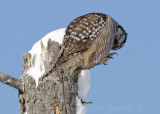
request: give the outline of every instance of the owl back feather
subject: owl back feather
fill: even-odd
[[[72,21],[68,26],[65,32],[64,38],[63,41],[59,55],[59,59],[58,60],[52,69],[46,74],[48,75],[55,71],[60,65],[67,61],[74,56],[79,55],[77,54],[82,54],[84,57],[85,64],[87,64],[88,68],[90,68],[98,64],[102,63],[103,59],[106,59],[111,49],[118,49],[122,47],[126,40],[126,34],[124,30],[125,29],[120,28],[121,26],[113,19],[109,16],[105,14],[97,13],[89,13],[91,14],[84,15],[77,18]],[[121,46],[118,45],[122,44],[121,45]],[[116,38],[116,43],[115,41]]]

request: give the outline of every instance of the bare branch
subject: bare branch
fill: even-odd
[[[21,92],[25,91],[23,89],[23,85],[21,81],[13,77],[6,74],[3,74],[1,71],[0,74],[0,81],[8,85],[17,89]]]

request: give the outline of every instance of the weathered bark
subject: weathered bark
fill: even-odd
[[[78,82],[78,78],[77,76],[79,72],[77,67],[83,65],[80,54],[74,57],[65,63],[60,66],[51,74],[45,77],[42,76],[39,80],[39,83],[37,87],[36,84],[35,79],[34,79],[26,73],[33,65],[34,67],[36,57],[32,58],[30,53],[26,53],[24,56],[23,75],[22,75],[20,80],[17,79],[11,76],[1,73],[0,74],[0,81],[17,89],[18,89],[19,93],[20,109],[20,114],[51,114],[75,114],[76,112],[76,99],[78,87],[77,80]],[[60,47],[58,43],[53,41],[49,40],[47,50],[43,45],[41,41],[41,48],[43,52],[41,56],[44,63],[45,72],[44,74],[48,72],[53,66],[54,65],[58,58],[58,54],[60,50]]]
[[[25,91],[22,89],[24,89],[23,84],[22,82],[15,78],[6,74],[4,74],[0,72],[0,81],[8,85],[17,89],[21,92]]]
[[[27,114],[75,114],[76,112],[76,98],[78,87],[77,82],[77,78],[78,72],[75,72],[75,71],[77,64],[82,64],[80,59],[78,60],[74,58],[67,63],[63,64],[54,72],[50,75],[46,77],[43,77],[39,79],[39,83],[37,87],[34,79],[26,74],[27,70],[34,65],[34,60],[31,60],[31,55],[27,52],[24,56],[23,75],[20,80],[24,83],[24,92],[20,93],[20,97],[19,97],[21,105],[21,114],[24,114],[24,112],[27,112]],[[45,67],[46,73],[51,69],[58,58],[58,54],[60,49],[60,47],[57,43],[50,40],[49,39],[47,51],[41,43],[41,48],[45,50],[44,53],[45,57],[44,63]]]

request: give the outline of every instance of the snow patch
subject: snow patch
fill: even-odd
[[[91,86],[90,81],[90,70],[82,70],[78,77],[78,95],[76,99],[77,104],[76,102],[77,109],[76,110],[76,114],[86,114],[86,110],[87,110],[84,104],[82,104],[81,100],[84,101],[85,101],[86,98],[89,90],[90,88],[90,84]]]
[[[82,70],[78,77],[78,97],[82,99],[83,100],[85,100],[87,96],[88,92],[90,88],[90,70]]]
[[[81,103],[81,98],[80,100],[77,96],[76,99],[76,114],[86,114],[87,108],[85,107],[86,106]]]
[[[61,28],[63,29],[60,29],[53,31],[49,33],[36,43],[34,44],[32,48],[29,52],[31,54],[31,58],[32,60],[35,59],[34,67],[33,65],[27,72],[27,74],[31,76],[31,77],[35,79],[36,84],[38,87],[38,81],[41,76],[45,73],[44,63],[41,56],[43,55],[43,53],[41,47],[41,43],[43,44],[45,48],[47,48],[48,40],[51,39],[53,41],[59,42],[59,44],[61,44],[63,39],[63,37],[65,33],[65,28]]]
[[[62,43],[65,32],[66,28],[61,28],[63,29],[60,29],[53,31],[49,33],[45,36],[42,38],[43,45],[46,47],[47,47],[48,41],[50,39],[53,41],[55,41],[59,43],[60,45]]]

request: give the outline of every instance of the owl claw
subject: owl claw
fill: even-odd
[[[109,53],[107,57],[107,58],[112,59],[113,59],[112,55],[113,57],[116,53],[117,57],[119,55],[115,52],[111,53]]]
[[[113,59],[113,57],[109,56],[106,58]]]
[[[109,54],[114,55],[115,53],[118,57],[118,54],[115,52]]]
[[[107,65],[106,62],[107,61],[114,58],[111,56],[114,56],[114,54],[118,55],[118,54],[114,52],[113,53],[109,53],[107,57],[104,59],[102,63],[105,65]]]

